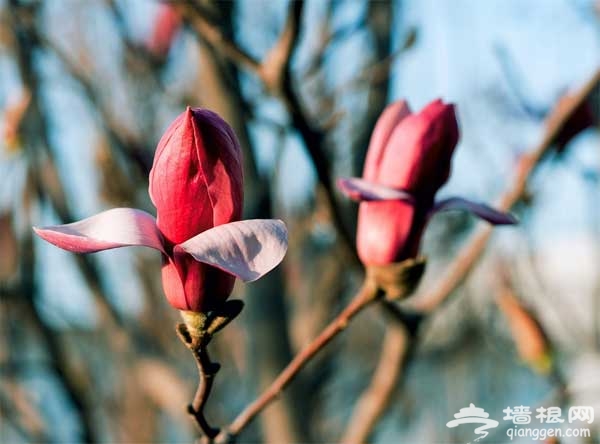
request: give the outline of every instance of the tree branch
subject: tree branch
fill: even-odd
[[[37,194],[41,197],[47,196],[62,223],[74,221],[72,216],[54,159],[49,135],[48,120],[44,114],[39,100],[40,92],[39,76],[34,65],[34,51],[38,42],[37,31],[30,22],[34,19],[28,15],[33,15],[36,11],[30,11],[15,4],[11,4],[10,9],[15,37],[15,48],[21,77],[24,84],[31,93],[31,101],[23,123],[25,127],[23,132],[30,138],[31,151],[27,153],[34,178],[34,183]],[[122,320],[119,314],[109,302],[102,287],[102,283],[98,270],[89,258],[78,255],[76,261],[93,294],[101,313],[108,316],[116,325],[122,326]],[[37,145],[43,147],[43,154],[33,151]],[[45,156],[45,163],[41,163]]]
[[[249,70],[260,76],[261,64],[259,61],[243,50],[225,35],[220,28],[209,20],[191,3],[187,1],[174,1],[173,6],[189,23],[194,30],[209,44],[237,65]]]
[[[397,381],[401,378],[413,340],[408,334],[402,324],[395,322],[389,322],[387,326],[385,335],[380,354],[380,358],[371,381],[369,385],[361,395],[356,404],[346,429],[340,441],[345,444],[361,444],[367,442],[370,434],[377,421],[389,405],[394,391],[397,387]]]
[[[188,412],[194,419],[198,427],[205,436],[206,440],[210,442],[217,436],[220,430],[209,425],[204,414],[204,409],[211,392],[214,378],[220,368],[219,364],[211,361],[207,350],[208,340],[205,341],[203,337],[191,337],[185,324],[178,324],[176,331],[180,339],[184,344],[192,353],[195,359],[197,365],[199,376],[199,383],[193,401],[188,407]]]
[[[376,300],[380,293],[376,286],[366,281],[363,286],[345,309],[324,329],[320,335],[303,349],[288,365],[264,392],[253,402],[245,408],[223,432],[217,438],[217,442],[232,442],[246,426],[279,395],[309,361],[315,355],[333,339],[344,330],[352,319],[372,302]]]

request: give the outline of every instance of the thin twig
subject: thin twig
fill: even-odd
[[[174,1],[172,4],[182,16],[186,18],[192,27],[204,40],[234,63],[255,73],[260,76],[261,63],[259,61],[242,49],[226,36],[218,26],[213,24],[205,17],[201,13],[192,3],[185,1]]]
[[[230,442],[263,410],[278,396],[308,362],[334,338],[345,329],[351,320],[372,302],[376,300],[379,292],[375,286],[367,281],[347,307],[323,330],[321,334],[301,351],[296,356],[264,392],[254,401],[244,409],[217,439],[217,442]]]
[[[208,423],[204,415],[204,408],[210,394],[215,376],[219,368],[218,364],[211,362],[206,347],[201,347],[193,352],[194,356],[196,360],[200,378],[200,381],[192,404],[188,407],[188,411],[195,419],[202,430],[208,438],[212,439],[219,433],[219,429],[211,427]]]
[[[211,361],[207,349],[208,341],[203,337],[198,337],[192,338],[187,331],[185,324],[178,324],[176,331],[180,339],[184,344],[192,353],[197,365],[199,376],[199,383],[192,403],[188,405],[187,411],[194,419],[198,427],[210,443],[219,434],[220,429],[210,426],[204,414],[204,410],[212,389],[214,378],[220,368],[219,364]]]
[[[97,87],[92,81],[81,65],[76,62],[62,49],[56,44],[49,39],[39,33],[36,37],[41,47],[47,49],[52,52],[63,65],[69,74],[81,87],[86,97],[95,108],[99,116],[98,122],[102,130],[110,143],[110,147],[121,152],[137,167],[139,172],[142,176],[146,176],[150,171],[152,160],[150,156],[143,148],[143,144],[138,141],[132,133],[124,133],[113,116],[111,112],[103,102],[101,95],[101,88]]]
[[[362,394],[356,404],[346,429],[340,442],[347,444],[360,444],[366,442],[377,421],[390,403],[392,395],[403,372],[408,352],[414,340],[409,335],[403,325],[397,322],[389,322],[387,326],[378,364],[369,385]]]

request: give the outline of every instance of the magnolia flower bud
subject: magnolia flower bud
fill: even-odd
[[[357,231],[357,250],[361,261],[367,266],[378,266],[402,261],[417,256],[423,231],[430,217],[437,211],[458,209],[467,210],[493,224],[511,224],[517,222],[512,216],[497,211],[485,205],[456,197],[434,202],[438,189],[444,185],[450,176],[451,159],[459,137],[459,131],[453,105],[444,104],[440,99],[428,104],[421,112],[412,114],[405,101],[399,101],[387,107],[377,123],[371,139],[364,167],[363,178],[340,179],[337,186],[351,198],[360,202]]]
[[[150,176],[149,194],[157,210],[157,219],[143,211],[130,208],[115,208],[80,221],[68,224],[34,229],[39,236],[58,247],[77,253],[89,253],[128,246],[145,246],[161,251],[163,259],[162,276],[164,289],[167,299],[172,306],[186,312],[189,319],[208,319],[188,312],[203,314],[213,311],[225,319],[208,326],[216,330],[231,319],[231,307],[240,306],[228,304],[228,311],[223,304],[230,294],[236,277],[248,282],[257,280],[281,262],[287,249],[287,229],[281,220],[240,220],[243,202],[242,158],[239,144],[230,126],[216,114],[207,110],[187,108],[171,125],[159,142]]]
[[[208,110],[188,108],[170,126],[159,141],[150,175],[149,192],[151,199],[157,210],[157,225],[164,237],[167,245],[179,244],[208,229],[240,219],[243,205],[243,184],[241,151],[236,137],[229,125],[216,114]],[[199,311],[226,299],[233,289],[235,276],[198,261],[185,252],[175,252],[172,257],[163,260],[162,276],[165,294],[172,305],[183,310]]]
[[[361,203],[358,216],[357,247],[359,256],[364,263],[379,265],[400,261],[417,255],[421,236],[435,193],[448,179],[452,154],[457,143],[459,134],[453,106],[444,104],[438,100],[430,104],[418,114],[411,114],[406,102],[399,102],[386,109],[375,129],[366,158],[363,177],[375,183],[409,192],[421,200],[417,204],[400,200],[373,201]]]

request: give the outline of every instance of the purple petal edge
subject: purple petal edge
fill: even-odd
[[[115,208],[76,222],[68,224],[39,228],[33,227],[34,232],[43,239],[62,249],[77,253],[91,253],[99,251],[127,246],[145,246],[156,249],[164,253],[164,249],[160,232],[156,226],[155,217],[141,210],[128,208]]]
[[[287,228],[281,220],[261,219],[234,222],[218,226],[203,232],[175,247],[175,251],[185,251],[199,261],[211,265],[236,276],[246,282],[250,282],[258,279],[270,271],[281,262],[287,250]]]
[[[517,224],[518,222],[517,218],[511,214],[499,211],[485,204],[472,201],[458,197],[453,197],[436,202],[430,212],[430,216],[439,211],[445,211],[458,210],[467,211],[484,220],[494,225],[510,225]]]
[[[392,188],[359,178],[339,178],[337,182],[338,189],[351,199],[358,202],[365,201],[374,201],[401,200],[410,202],[414,202],[414,197],[409,193],[405,191]]]

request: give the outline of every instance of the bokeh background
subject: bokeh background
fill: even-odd
[[[406,0],[368,2],[355,0],[310,0],[301,5],[280,0],[186,1],[169,6],[153,0],[1,0],[0,5],[0,99],[2,138],[0,145],[0,441],[7,444],[36,442],[191,443],[198,435],[184,410],[198,382],[195,364],[173,331],[179,315],[163,300],[158,253],[143,249],[112,250],[81,258],[33,238],[30,226],[70,222],[119,205],[154,211],[147,195],[147,175],[158,139],[170,121],[188,105],[207,107],[221,114],[235,128],[245,153],[245,218],[281,217],[290,229],[290,249],[282,265],[260,282],[236,286],[234,297],[245,301],[245,311],[211,343],[212,356],[222,364],[206,414],[215,425],[226,425],[344,305],[360,285],[364,273],[352,254],[356,207],[335,190],[335,177],[360,174],[372,126],[387,103],[405,97],[415,111],[437,97],[456,104],[462,134],[450,180],[439,195],[461,195],[491,203],[512,181],[522,156],[537,145],[546,131],[545,119],[565,92],[586,82],[600,68],[600,4],[595,0]],[[600,414],[600,109],[597,90],[587,99],[579,120],[572,119],[538,164],[515,211],[521,221],[519,227],[497,229],[484,254],[460,288],[420,326],[418,343],[405,365],[392,363],[390,401],[369,439],[373,443],[461,443],[474,439],[472,428],[444,426],[459,409],[474,403],[502,423],[485,441],[508,442],[502,410],[509,406],[559,406],[590,405]],[[240,436],[239,442],[338,442],[353,420],[352,413],[387,349],[394,351],[407,334],[390,333],[391,319],[375,307],[362,314],[294,380],[288,391]],[[436,216],[426,234],[423,250],[429,265],[416,295],[400,305],[407,311],[438,282],[478,224],[467,215],[452,213]],[[592,438],[559,442],[598,442],[600,417],[591,426]]]

